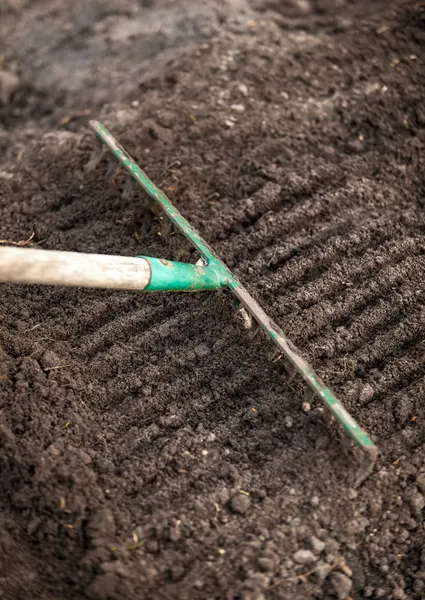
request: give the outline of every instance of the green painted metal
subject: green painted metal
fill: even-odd
[[[164,291],[191,291],[191,292],[217,289],[228,285],[227,278],[223,276],[222,272],[213,265],[206,266],[189,264],[144,256],[139,256],[149,262],[151,271],[151,275],[149,283],[143,290],[155,292]]]
[[[256,321],[275,344],[291,365],[302,377],[308,386],[325,404],[350,437],[360,446],[367,455],[373,466],[377,456],[377,448],[365,431],[360,427],[332,392],[317,375],[295,347],[284,335],[280,328],[271,320],[255,300],[253,300],[243,286],[239,286],[233,291],[236,297],[250,312]]]
[[[150,197],[160,206],[171,221],[193,245],[210,266],[214,266],[228,281],[234,285],[238,285],[234,276],[222,261],[217,257],[213,251],[197,232],[173,205],[162,191],[158,189],[155,185],[130,156],[124,148],[119,144],[108,130],[99,121],[90,121],[91,126],[98,136],[114,154],[131,175],[135,179]]]
[[[249,312],[254,319],[302,378],[314,394],[322,400],[335,418],[343,427],[348,436],[363,450],[366,460],[358,475],[355,485],[359,485],[370,473],[376,461],[378,452],[377,448],[366,432],[360,427],[332,392],[316,374],[292,343],[285,336],[282,331],[268,316],[257,302],[240,283],[227,267],[216,255],[200,235],[171,203],[162,191],[158,189],[124,149],[118,143],[107,129],[101,123],[91,120],[90,125],[99,137],[109,148],[150,197],[160,206],[171,221],[196,248],[208,265],[203,270],[212,269],[220,283],[219,287],[226,285],[231,291],[237,304]],[[159,278],[165,273],[157,268],[157,274]],[[159,279],[155,279],[156,283],[152,283],[154,289],[156,285],[161,285]],[[174,283],[170,279],[170,287]]]

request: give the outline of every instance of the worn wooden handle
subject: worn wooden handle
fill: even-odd
[[[149,284],[151,273],[149,262],[143,258],[89,254],[21,248],[2,247],[0,251],[0,282],[53,285],[80,287],[142,290]]]

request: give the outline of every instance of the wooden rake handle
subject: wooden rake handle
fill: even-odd
[[[0,251],[0,281],[12,283],[37,284],[95,288],[106,288],[136,290],[143,290],[149,284],[151,273],[150,266],[147,260],[143,258],[80,253],[20,248],[2,247]]]

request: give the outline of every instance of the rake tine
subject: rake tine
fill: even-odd
[[[157,216],[157,218],[160,224],[160,231],[157,233],[163,237],[168,237],[170,234],[172,230],[172,223],[167,219],[165,219],[163,215],[159,215],[161,216]]]
[[[240,307],[235,310],[237,310],[237,314],[242,318],[245,329],[250,330],[252,330],[253,324],[252,316],[242,307]]]
[[[115,184],[115,180],[119,173],[121,169],[121,164],[117,166],[116,161],[109,159],[107,164],[105,176],[107,180],[111,180]]]
[[[241,303],[238,298],[237,298],[233,296],[232,301],[232,309],[237,313],[241,307]]]
[[[283,356],[281,352],[276,348],[269,354],[269,360],[272,362],[276,362],[280,360],[281,360],[282,356]]]
[[[96,169],[99,165],[102,160],[106,150],[105,146],[101,144],[97,143],[95,147],[92,151],[90,158],[84,168],[85,173],[90,173]]]
[[[123,189],[121,193],[121,197],[125,200],[129,200],[133,197],[135,190],[135,184],[134,180],[130,177],[126,176],[124,185]]]
[[[289,386],[292,382],[297,374],[297,370],[294,368],[293,368],[289,370],[289,376],[286,380],[287,385]]]
[[[309,388],[307,388],[304,394],[303,402],[310,404],[313,402],[316,396],[316,392],[313,391]]]
[[[255,325],[252,326],[252,329],[249,335],[250,339],[253,340],[258,334],[262,328],[261,327],[258,323],[255,322]]]

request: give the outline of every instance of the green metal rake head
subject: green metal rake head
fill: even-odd
[[[202,267],[204,273],[216,273],[217,287],[227,286],[233,294],[238,302],[253,318],[279,350],[289,363],[294,371],[300,375],[312,392],[322,400],[347,433],[364,452],[366,460],[358,475],[356,483],[358,485],[366,478],[371,471],[376,461],[378,451],[376,446],[367,434],[355,421],[332,392],[315,373],[310,365],[306,362],[292,343],[285,336],[282,331],[268,316],[257,302],[248,292],[196,231],[172,204],[162,191],[157,188],[131,157],[102,124],[91,120],[90,124],[101,140],[105,143],[131,175],[157,205],[161,207],[171,221],[192,244],[204,259],[206,266]],[[198,289],[196,285],[191,289]]]
[[[200,261],[195,265],[149,257],[127,257],[25,249],[21,248],[0,248],[0,281],[9,282],[141,290],[148,291],[193,291],[210,290],[227,287],[233,295],[236,304],[250,322],[254,320],[263,330],[287,361],[293,374],[299,374],[314,396],[318,396],[336,419],[343,427],[346,433],[363,451],[365,460],[356,478],[355,485],[360,485],[372,470],[378,454],[377,448],[365,431],[359,426],[331,391],[320,379],[294,346],[208,245],[161,191],[154,184],[102,124],[91,120],[90,125],[100,139],[111,151],[136,181],[176,227],[191,243],[201,256]]]

